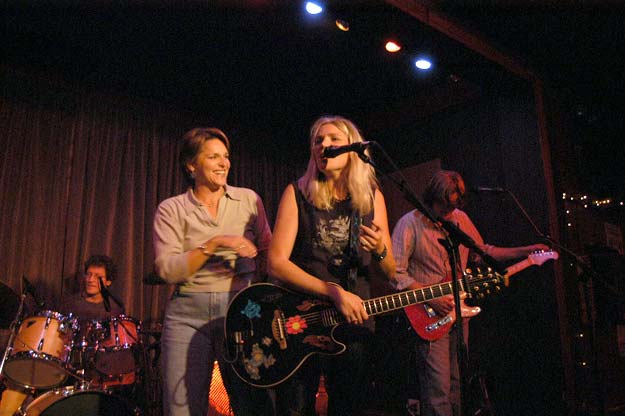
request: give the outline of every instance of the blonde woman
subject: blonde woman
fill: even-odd
[[[328,116],[317,119],[310,129],[310,159],[305,174],[285,189],[280,203],[268,256],[269,274],[291,288],[331,301],[348,323],[338,327],[333,335],[347,345],[347,351],[337,356],[315,356],[305,362],[303,367],[277,389],[277,414],[315,415],[315,396],[321,372],[324,372],[329,399],[328,415],[362,414],[362,407],[366,402],[369,363],[368,346],[372,334],[364,323],[369,318],[361,301],[369,296],[368,276],[377,270],[392,279],[395,269],[384,198],[378,187],[373,168],[364,162],[354,153],[345,153],[333,158],[323,157],[324,149],[330,146],[341,146],[363,141],[358,129],[351,121],[339,116]]]

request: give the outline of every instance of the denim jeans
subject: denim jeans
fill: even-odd
[[[205,293],[175,294],[167,305],[161,342],[162,348],[163,396],[164,416],[205,416],[208,412],[208,398],[214,361],[217,360],[221,374],[234,414],[238,416],[273,415],[273,407],[267,391],[250,386],[239,379],[225,360],[224,323],[228,302],[237,292],[213,292]]]
[[[439,339],[431,342],[419,339],[416,344],[417,368],[418,374],[422,416],[461,416],[461,390],[457,349],[457,331],[455,327],[450,332]],[[464,331],[465,345],[468,340],[469,325],[466,319],[463,327]]]

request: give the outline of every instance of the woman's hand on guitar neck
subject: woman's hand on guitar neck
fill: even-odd
[[[333,283],[328,283],[329,289],[329,297],[338,311],[344,316],[347,322],[355,324],[361,324],[369,318],[363,304],[363,300],[358,296],[350,292],[345,290],[337,284]]]

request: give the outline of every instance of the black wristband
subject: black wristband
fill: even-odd
[[[371,254],[372,258],[378,262],[381,262],[387,255],[387,248],[384,244],[384,248],[380,254],[379,252],[379,254],[374,251],[371,252]]]

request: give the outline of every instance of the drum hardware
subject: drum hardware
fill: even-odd
[[[79,335],[72,341],[71,366],[75,372],[80,371],[86,379],[90,380],[92,386],[99,388],[114,388],[133,385],[140,381],[140,375],[141,365],[145,360],[143,356],[143,343],[139,335],[141,331],[141,322],[125,315],[99,320],[92,320],[82,323],[83,329]]]
[[[45,303],[38,295],[35,288],[25,276],[22,277],[22,282],[23,290],[24,292],[31,295],[33,300],[34,300],[38,309],[43,309]]]
[[[95,367],[98,372],[112,378],[135,372],[137,366],[135,354],[135,346],[141,345],[141,341],[138,336],[141,330],[141,322],[125,315],[121,315],[117,317],[112,317],[106,320],[103,325],[106,329],[104,333],[105,337],[99,344],[96,350],[95,359]]]
[[[13,383],[34,395],[37,389],[53,389],[35,397],[32,401],[23,404],[18,414],[26,416],[70,416],[75,414],[106,415],[140,415],[141,411],[134,403],[139,396],[148,394],[147,386],[137,386],[136,382],[145,384],[138,361],[147,364],[141,336],[141,322],[125,315],[114,317],[101,321],[92,321],[87,335],[78,338],[79,328],[77,320],[70,314],[66,316],[51,310],[41,311],[31,316],[26,311],[25,299],[29,292],[23,291],[20,298],[9,288],[0,282],[0,310],[14,315],[10,323],[5,312],[0,317],[0,328],[9,327],[9,336],[0,366],[0,373]],[[76,381],[73,387],[59,387],[71,376]],[[70,363],[71,352],[79,351],[79,362]],[[147,399],[144,404],[150,406]]]
[[[145,350],[146,354],[148,354],[152,351],[154,351],[154,356],[151,362],[151,366],[153,367],[157,367],[159,362],[161,349],[160,350],[161,345],[160,341],[154,341],[154,342],[147,346]]]
[[[43,389],[56,387],[64,383],[72,373],[67,366],[69,357],[71,341],[77,328],[77,322],[71,315],[66,316],[54,311],[46,310],[22,320],[11,342],[3,370],[5,377],[14,383],[27,388]]]
[[[1,282],[0,283],[0,329],[8,329],[12,328],[12,324],[15,320],[15,317],[19,316],[18,311],[20,308],[20,303],[24,300],[19,296],[8,286]],[[24,298],[25,294],[23,294]]]
[[[10,334],[0,365],[0,374],[4,374],[4,369],[7,359],[12,352],[13,348],[13,343],[16,337],[16,330],[21,324],[21,320],[25,305],[26,291],[23,289],[21,295],[16,303],[14,296],[12,295],[18,296],[8,287],[3,284],[0,287],[0,292],[3,299],[3,307],[13,310],[14,318],[9,324]],[[1,322],[4,326],[7,322],[6,320]],[[6,317],[10,316],[10,313],[6,315]]]

